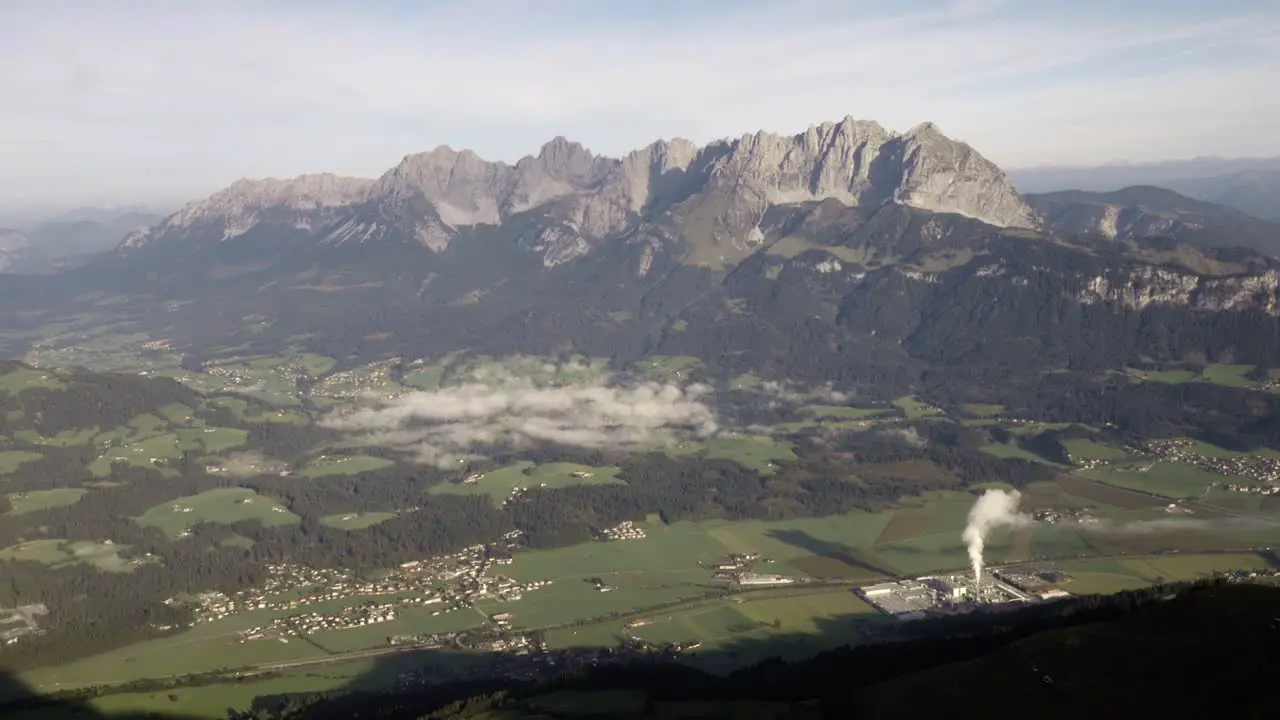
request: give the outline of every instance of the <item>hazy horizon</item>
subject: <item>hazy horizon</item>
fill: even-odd
[[[21,70],[0,77],[0,214],[37,214],[83,206],[142,205],[172,208],[246,177],[289,177],[318,171],[375,178],[407,155],[443,145],[471,149],[486,159],[513,162],[560,134],[604,155],[617,156],[661,138],[685,137],[700,144],[759,130],[788,134],[849,115],[901,131],[929,120],[1008,170],[1149,163],[1181,159],[1280,156],[1280,94],[1264,91],[1280,73],[1280,7],[1260,0],[1226,0],[1212,4],[1139,0],[1121,5],[1057,0],[1028,7],[1000,0],[837,2],[833,0],[679,3],[670,0],[607,6],[582,0],[435,2],[189,2],[176,6],[138,0],[110,3],[13,1],[0,8],[0,64]]]

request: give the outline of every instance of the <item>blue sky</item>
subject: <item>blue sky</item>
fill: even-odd
[[[376,177],[405,155],[445,144],[473,149],[486,158],[513,161],[562,134],[604,154],[621,154],[661,137],[683,136],[699,142],[761,130],[790,133],[851,114],[901,131],[928,119],[1005,167],[1138,161],[1206,155],[1280,156],[1280,4],[1272,0],[1110,0],[873,0],[632,0],[439,0],[435,2],[316,0],[4,0],[0,5],[0,210],[112,203],[176,203],[207,194],[240,177],[288,176],[320,171]]]

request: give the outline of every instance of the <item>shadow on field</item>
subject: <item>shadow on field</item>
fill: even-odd
[[[415,675],[414,665],[441,664],[440,653],[417,651],[380,659],[369,672],[334,693],[260,696],[247,711],[231,714],[212,706],[201,715],[239,720],[287,720],[450,718],[678,719],[755,718],[786,720],[931,717],[968,707],[967,717],[1016,717],[1031,707],[1037,718],[1080,718],[1108,707],[1107,717],[1280,717],[1280,700],[1269,689],[1280,666],[1274,638],[1280,634],[1280,589],[1246,585],[1209,584],[1177,592],[1171,585],[1109,596],[1033,605],[1001,614],[998,622],[981,612],[908,622],[871,623],[858,638],[839,617],[816,619],[812,632],[735,638],[663,660],[599,649],[558,652],[549,657],[493,655],[469,670],[478,679],[443,682],[440,669]],[[835,644],[871,639],[892,641],[831,648],[806,661],[762,660],[788,644],[818,635]],[[0,708],[4,720],[108,717],[70,702],[60,707]],[[701,669],[732,657],[749,661],[732,673],[717,674]],[[1205,684],[1204,677],[1232,677],[1235,684],[1229,694]],[[24,688],[13,680],[0,677],[0,692],[10,695]],[[180,720],[182,715],[159,713],[108,716]]]
[[[23,683],[7,673],[0,671],[0,716],[8,720],[120,720],[196,720],[190,716],[178,714],[133,713],[105,715],[90,707],[86,702],[66,700],[58,701],[36,695]]]
[[[873,564],[859,554],[856,549],[845,545],[820,539],[800,530],[775,530],[767,532],[767,536],[803,550],[812,555],[837,561],[851,567],[878,575],[892,577],[898,575],[898,571]]]

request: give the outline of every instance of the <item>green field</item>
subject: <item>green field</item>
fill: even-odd
[[[1129,469],[1102,469],[1082,470],[1077,473],[1084,477],[1116,486],[1160,495],[1172,498],[1194,498],[1204,495],[1211,484],[1231,481],[1231,478],[1206,471],[1190,465],[1174,462],[1157,462],[1146,472]]]
[[[1271,570],[1271,565],[1261,556],[1250,553],[1219,553],[1207,554],[1180,553],[1168,555],[1121,558],[1106,558],[1094,560],[1072,560],[1056,563],[1057,567],[1070,575],[1072,579],[1061,587],[1074,594],[1104,594],[1144,587],[1159,583],[1208,577],[1217,572],[1248,569]]]
[[[1118,448],[1087,439],[1072,439],[1061,442],[1072,458],[1111,461],[1123,460],[1129,457],[1128,453]]]
[[[1022,459],[1034,462],[1044,462],[1043,458],[1012,443],[989,443],[981,447],[981,451],[1000,458],[1011,459],[1015,458]]]
[[[36,461],[43,457],[40,453],[25,451],[0,451],[0,475],[14,472],[24,463]]]
[[[446,369],[444,365],[425,365],[405,373],[402,382],[406,386],[421,390],[435,390],[440,388]]]
[[[396,513],[382,512],[361,512],[332,515],[323,517],[319,520],[324,525],[338,529],[347,530],[360,530],[390,519],[396,517]]]
[[[706,452],[705,457],[709,459],[727,459],[766,475],[772,474],[776,469],[776,463],[794,461],[796,457],[792,445],[761,436],[722,436],[712,438],[705,444]]]
[[[14,394],[30,388],[60,389],[66,385],[51,371],[40,369],[19,368],[0,375],[0,393]]]
[[[27,429],[16,431],[14,437],[29,443],[39,445],[47,445],[61,447],[90,444],[98,432],[96,428],[88,428],[80,430],[69,430],[58,433],[52,436],[43,436],[33,429]]]
[[[1206,382],[1231,387],[1250,387],[1255,384],[1243,376],[1255,367],[1251,365],[1219,364],[1208,364],[1199,372],[1183,369],[1174,369],[1151,371],[1128,370],[1128,374],[1136,381],[1157,382],[1176,384],[1192,382]]]
[[[110,542],[70,541],[63,539],[42,539],[29,541],[0,550],[0,560],[40,562],[54,569],[80,564],[87,564],[107,572],[130,572],[139,562],[121,559],[119,553],[130,546],[117,545]]]
[[[1201,374],[1202,379],[1207,382],[1230,387],[1251,387],[1254,383],[1243,376],[1255,367],[1248,365],[1208,364]]]
[[[972,403],[961,404],[961,409],[966,416],[977,418],[989,418],[998,416],[1004,413],[1005,409],[1003,405],[994,404]]]
[[[544,485],[550,489],[582,485],[616,484],[623,482],[616,477],[620,469],[616,467],[596,467],[571,463],[550,463],[538,465],[532,462],[524,461],[484,473],[475,483],[457,483],[447,482],[429,488],[428,492],[434,494],[487,495],[498,505],[517,488],[534,489]],[[574,473],[591,474],[585,477]]]
[[[883,408],[859,408],[842,406],[820,405],[810,405],[799,408],[798,412],[822,419],[835,419],[858,420],[882,415],[887,411]]]
[[[690,371],[699,366],[701,362],[698,358],[689,356],[649,356],[635,363],[632,368],[636,373],[649,380],[660,381],[674,381],[684,379]]]
[[[322,456],[305,464],[296,474],[303,477],[312,478],[334,475],[354,475],[365,472],[369,472],[391,466],[395,463],[388,459],[362,455],[347,455]]]
[[[912,420],[941,415],[940,409],[931,407],[920,401],[918,397],[913,395],[899,398],[893,401],[893,404],[902,409],[908,419]]]
[[[454,666],[481,661],[480,656],[444,651],[429,653],[417,653],[366,660],[355,660],[287,671],[278,677],[252,682],[240,682],[200,687],[183,688],[147,693],[127,693],[105,696],[92,700],[88,705],[95,711],[109,717],[128,714],[155,713],[166,716],[206,720],[225,720],[228,708],[243,712],[252,709],[254,698],[299,693],[318,693],[339,690],[369,690],[384,689],[394,684],[398,673],[409,670],[420,670],[425,666]],[[29,716],[17,715],[11,720],[44,720],[44,714],[34,714]]]
[[[204,492],[193,496],[183,497],[152,507],[135,520],[144,527],[157,527],[172,538],[202,522],[228,524],[248,520],[257,520],[267,526],[294,524],[300,522],[300,518],[268,498],[261,496],[247,488],[223,488]]]
[[[8,495],[13,508],[11,514],[15,515],[71,505],[79,501],[82,496],[89,491],[77,488],[67,488],[38,491],[30,491]]]

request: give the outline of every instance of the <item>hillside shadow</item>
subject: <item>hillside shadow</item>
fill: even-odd
[[[9,673],[0,671],[0,717],[8,720],[197,720],[191,716],[181,714],[136,712],[105,715],[92,707],[86,700],[60,700],[36,694],[25,684]]]
[[[923,717],[968,706],[976,716],[1008,717],[1032,709],[1038,717],[1077,718],[1112,704],[1125,710],[1116,717],[1214,717],[1223,710],[1241,717],[1272,717],[1278,701],[1266,688],[1280,662],[1266,628],[1280,632],[1273,619],[1277,590],[1235,586],[1231,601],[1185,597],[1161,603],[1162,590],[1147,594],[1145,607],[1135,610],[1129,601],[1036,605],[1002,616],[998,623],[984,613],[884,625],[881,642],[829,649],[805,661],[764,660],[727,674],[713,674],[698,667],[703,656],[762,656],[802,635],[838,636],[842,632],[840,618],[818,619],[813,633],[733,639],[695,655],[597,663],[522,680],[495,680],[417,689],[407,686],[394,696],[364,693],[315,701],[290,718],[368,717],[417,718],[468,697],[473,700],[453,707],[473,713],[441,717],[718,718],[744,717],[805,718]],[[1228,669],[1237,689],[1227,697],[1206,684],[1186,681],[1169,684],[1165,678],[1213,674]],[[1172,644],[1193,652],[1159,653]],[[1058,680],[1045,682],[1050,671]]]
[[[977,613],[903,622],[877,615],[822,617],[804,632],[742,633],[694,650],[651,654],[588,647],[522,655],[492,653],[465,671],[442,671],[440,651],[410,651],[377,659],[369,670],[330,693],[260,694],[247,710],[212,714],[235,720],[362,718],[421,718],[448,706],[453,710],[438,717],[571,718],[807,718],[920,717],[959,706],[987,715],[1006,718],[1011,708],[1032,708],[1039,717],[1078,717],[1106,702],[1127,702],[1125,717],[1186,717],[1231,706],[1239,717],[1276,717],[1256,713],[1268,700],[1268,680],[1280,667],[1272,636],[1280,630],[1274,617],[1280,591],[1252,586],[1220,586],[1169,598],[1169,590],[1155,588],[1117,597],[1032,605],[999,616]],[[105,715],[80,702],[34,704],[27,708],[0,704],[0,718],[23,720],[51,718],[189,720],[180,713]],[[1231,696],[1185,678],[1223,672],[1234,678]],[[0,675],[0,697],[31,696],[17,679]],[[1132,700],[1111,697],[1118,685]],[[792,655],[802,646],[810,649],[801,660]],[[1050,671],[1059,685],[1042,680]],[[1161,652],[1170,647],[1186,648],[1186,652]]]
[[[771,530],[765,534],[772,538],[802,550],[809,554],[839,562],[859,570],[876,575],[895,577],[900,574],[897,570],[878,565],[861,556],[856,549],[849,546],[820,539],[800,530]]]

